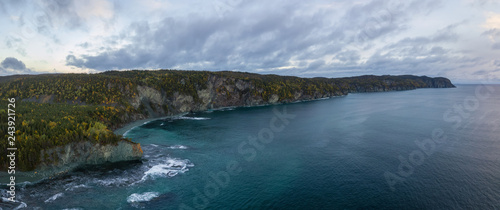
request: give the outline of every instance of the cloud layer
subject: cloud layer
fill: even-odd
[[[151,69],[168,68],[202,70],[234,70],[285,75],[338,77],[366,74],[411,74],[449,77],[461,80],[480,80],[482,76],[498,77],[500,46],[500,11],[489,9],[499,4],[494,1],[474,0],[453,1],[419,0],[408,1],[364,0],[355,2],[346,0],[330,1],[324,0],[302,1],[252,1],[230,0],[178,2],[153,0],[138,2],[89,1],[86,5],[75,1],[42,0],[36,7],[45,12],[28,18],[25,10],[18,15],[12,8],[14,3],[1,3],[0,7],[10,15],[12,22],[21,27],[34,29],[31,37],[43,37],[46,51],[51,51],[54,60],[45,63],[58,62],[60,68],[76,71],[102,71],[116,69]],[[15,57],[36,58],[35,51],[28,49],[29,40],[20,36],[5,36],[5,45]]]

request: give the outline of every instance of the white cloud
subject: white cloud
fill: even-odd
[[[81,17],[87,19],[98,17],[99,18],[109,19],[113,17],[114,15],[114,10],[113,5],[111,2],[104,0],[87,0],[85,1],[75,1],[75,5],[74,6],[76,9],[76,13]]]
[[[489,12],[485,14],[487,17],[485,23],[481,26],[487,29],[500,29],[500,15],[499,13]]]

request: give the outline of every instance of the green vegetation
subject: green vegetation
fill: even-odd
[[[116,123],[122,122],[118,117],[125,111],[111,106],[85,105],[56,104],[28,102],[17,101],[15,109],[16,146],[18,149],[18,159],[17,166],[23,170],[33,170],[39,162],[40,156],[40,150],[68,144],[68,143],[82,141],[89,141],[102,144],[116,143],[122,137],[114,134],[106,126]],[[6,113],[7,109],[7,100],[4,99],[0,101],[0,119],[0,134],[3,138],[5,143],[0,144],[0,151],[6,151],[7,147],[6,141],[8,122]],[[6,156],[2,155],[0,158],[0,163],[7,163]]]
[[[454,87],[448,79],[410,76],[365,76],[333,79],[323,78],[303,78],[287,76],[265,75],[237,72],[179,71],[174,70],[144,71],[135,70],[133,71],[109,71],[98,74],[74,74],[20,75],[0,77],[0,135],[6,142],[7,136],[7,98],[16,97],[16,145],[19,150],[18,167],[22,170],[33,170],[40,162],[40,151],[78,141],[89,141],[102,144],[117,143],[122,137],[114,134],[111,130],[133,120],[130,116],[140,114],[148,116],[148,110],[163,109],[164,113],[174,114],[178,111],[171,102],[156,106],[151,106],[142,102],[138,106],[131,101],[139,95],[138,86],[148,86],[158,91],[172,102],[177,93],[193,97],[194,106],[203,103],[197,91],[208,89],[211,84],[211,91],[223,100],[235,99],[235,93],[247,97],[243,101],[261,99],[266,104],[273,94],[278,96],[278,102],[288,102],[305,99],[312,99],[326,96],[344,95],[350,92],[367,92],[411,89],[429,87]],[[0,168],[6,167],[6,144],[0,144]],[[245,85],[244,90],[234,91],[237,85]],[[219,107],[225,104],[214,104]]]

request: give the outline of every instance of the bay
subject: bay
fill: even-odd
[[[30,208],[55,209],[69,208],[92,209],[202,209],[364,209],[368,208],[385,209],[500,209],[500,94],[500,85],[460,85],[452,89],[420,89],[411,91],[351,94],[347,96],[315,101],[270,106],[230,108],[155,120],[129,130],[124,135],[141,144],[145,155],[142,161],[86,167],[62,176],[33,183],[25,183],[20,191],[20,200]]]

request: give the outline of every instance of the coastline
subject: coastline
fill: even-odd
[[[133,121],[125,124],[124,126],[117,129],[113,130],[113,133],[117,135],[123,135],[130,130],[134,129],[134,128],[142,125],[155,120],[164,119],[171,117],[175,117],[173,116],[162,116],[164,117],[149,118]]]
[[[135,120],[119,125],[111,129],[112,132],[117,135],[126,135],[131,130],[137,127],[156,120],[168,119],[181,117],[191,113],[195,114],[205,112],[209,112],[221,110],[232,110],[238,108],[245,108],[269,106],[298,103],[330,99],[336,97],[344,97],[349,95],[349,93],[362,93],[385,92],[412,90],[423,88],[443,88],[441,87],[435,87],[435,85],[431,85],[428,87],[398,88],[382,89],[378,88],[364,89],[359,89],[356,85],[356,90],[345,91],[341,92],[336,92],[325,94],[320,94],[306,95],[305,97],[295,96],[296,100],[284,99],[280,101],[278,95],[273,95],[274,98],[267,101],[258,100],[250,101],[243,101],[240,106],[224,106],[213,109],[202,108],[195,106],[185,107],[182,109],[184,112],[169,115],[162,112],[152,112],[148,110],[149,114],[145,115],[141,114],[139,115],[143,116],[138,119],[134,117]],[[140,149],[140,144],[129,138],[123,138],[121,139],[131,143],[137,144]],[[145,117],[149,115],[155,117]],[[147,95],[142,97],[150,97]],[[305,101],[304,98],[308,98]]]
[[[351,94],[365,93],[388,92],[394,92],[400,90],[392,90],[390,91],[386,91],[364,92],[348,93],[344,95],[339,95],[327,97],[318,98],[306,100],[298,100],[289,102],[279,103],[270,103],[253,105],[237,106],[233,106],[221,107],[213,109],[198,111],[189,112],[185,112],[173,115],[142,119],[133,121],[125,124],[121,127],[112,131],[117,135],[124,135],[129,131],[135,128],[153,121],[158,120],[180,117],[190,113],[200,113],[210,111],[220,111],[233,110],[239,108],[248,108],[269,106],[309,102],[324,100],[340,97],[345,97]],[[61,174],[62,173],[53,174],[49,176],[45,175],[41,175],[46,173],[33,174],[33,171],[19,171],[19,174],[22,181],[28,181],[28,183],[35,183],[39,181],[43,180],[47,178],[52,178]],[[129,139],[134,143],[139,143],[133,140],[135,139]],[[416,90],[415,88],[410,90]]]
[[[332,99],[332,98],[345,97],[349,95],[347,94],[343,95],[333,96],[313,99],[307,100],[298,100],[289,102],[279,103],[260,104],[256,105],[233,106],[221,107],[213,109],[206,110],[200,111],[185,112],[173,115],[164,116],[137,120],[127,123],[123,126],[112,131],[114,134],[124,136],[129,131],[135,128],[153,121],[173,118],[180,117],[190,113],[195,113],[193,114],[211,111],[231,111],[238,108],[244,108],[261,107],[278,105],[291,104],[299,103],[316,101]],[[133,143],[135,141],[132,139]]]

